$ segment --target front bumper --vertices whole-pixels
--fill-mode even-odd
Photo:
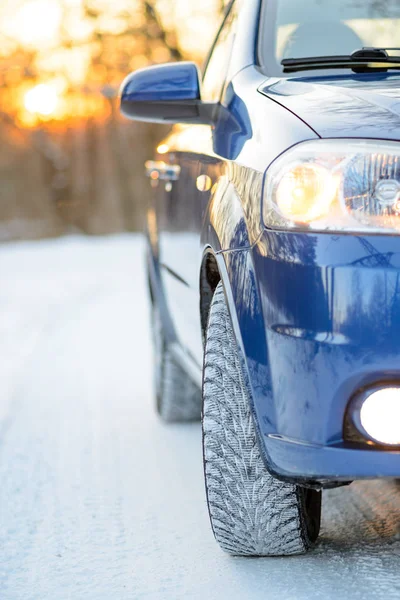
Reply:
[[[265,441],[267,456],[267,465],[271,472],[280,478],[298,483],[323,482],[324,486],[328,482],[352,481],[358,479],[367,479],[385,477],[396,478],[400,477],[400,451],[387,451],[350,447],[340,443],[326,446],[317,446],[294,440],[289,440],[279,436],[266,436]]]
[[[344,441],[343,427],[346,409],[351,398],[361,388],[382,381],[400,381],[400,236],[362,236],[266,231],[255,247],[241,260],[232,256],[230,265],[240,334],[242,340],[257,426],[268,466],[276,475],[293,480],[329,480],[336,481],[363,478],[400,476],[400,452],[358,445]]]

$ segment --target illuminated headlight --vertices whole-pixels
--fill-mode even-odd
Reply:
[[[300,144],[280,156],[268,169],[265,183],[263,207],[264,224],[269,228],[321,231],[381,232],[400,233],[400,144],[393,142],[353,140],[317,140]]]
[[[355,407],[354,422],[358,429],[369,437],[373,441],[385,445],[400,446],[400,387],[394,386],[374,389],[364,393],[357,401]]]

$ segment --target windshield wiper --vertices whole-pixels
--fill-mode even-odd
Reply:
[[[350,68],[355,72],[360,73],[378,69],[386,72],[390,65],[400,65],[400,56],[390,56],[387,51],[400,51],[400,48],[364,48],[349,55],[337,55],[299,58],[289,58],[281,61],[285,73],[305,70],[337,68]],[[381,67],[374,65],[389,65]]]

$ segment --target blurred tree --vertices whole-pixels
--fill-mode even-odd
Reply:
[[[17,0],[11,13],[12,34],[0,7],[0,132],[4,150],[0,156],[0,238],[2,219],[19,221],[26,216],[42,221],[50,220],[54,232],[66,227],[75,227],[94,233],[139,228],[149,187],[142,176],[144,160],[150,156],[162,130],[147,125],[122,122],[116,109],[116,94],[121,81],[131,71],[149,64],[185,58],[201,62],[213,35],[216,14],[223,10],[224,0],[210,0],[208,11],[180,0]],[[191,26],[203,35],[188,35]],[[52,11],[52,19],[45,19],[45,8]],[[18,179],[18,185],[1,183]],[[186,18],[178,18],[183,9]],[[15,147],[15,135],[20,143]],[[29,195],[20,190],[30,190]]]
[[[10,38],[0,17],[0,89],[8,88],[14,90],[21,86],[27,88],[35,82],[56,78],[64,83],[64,87],[72,87],[76,90],[80,86],[84,86],[86,92],[92,90],[97,92],[100,85],[109,93],[107,86],[118,86],[121,80],[129,71],[148,64],[188,58],[201,62],[212,37],[215,26],[214,13],[221,12],[226,4],[225,0],[213,0],[207,16],[209,26],[200,23],[202,37],[197,36],[195,46],[192,37],[189,49],[184,47],[188,32],[197,25],[202,8],[194,7],[186,12],[191,27],[179,20],[177,13],[176,0],[117,0],[113,2],[101,0],[82,0],[74,3],[69,0],[53,0],[60,9],[60,20],[55,25],[56,29],[53,44],[41,44],[38,36],[36,44],[24,44],[17,36]],[[8,95],[5,99],[8,114],[18,103]],[[25,0],[25,3],[39,4],[50,0]],[[18,30],[18,9],[15,14],[16,31]],[[42,26],[44,32],[47,26],[44,19]]]

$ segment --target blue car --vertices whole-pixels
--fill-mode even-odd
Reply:
[[[358,478],[400,477],[400,3],[396,0],[232,0],[201,75],[192,62],[152,66],[129,75],[120,89],[122,114],[137,120],[176,124],[145,167],[154,193],[147,212],[147,261],[153,320],[157,408],[163,420],[171,422],[202,419],[205,481],[212,530],[221,548],[234,555],[262,556],[299,554],[313,547],[319,534],[322,490],[351,483]]]

